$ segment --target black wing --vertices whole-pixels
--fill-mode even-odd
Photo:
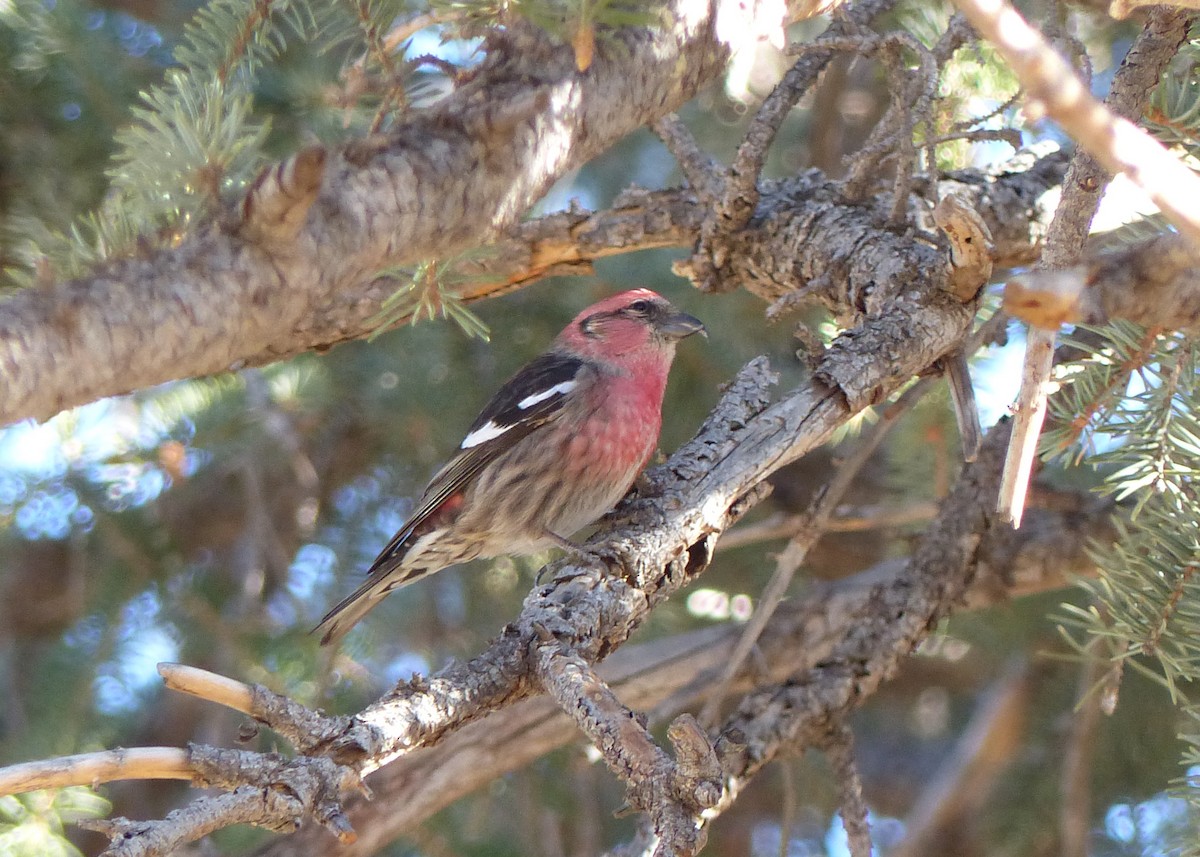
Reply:
[[[368,573],[394,566],[407,549],[407,543],[415,531],[450,498],[465,487],[483,467],[539,427],[554,419],[560,412],[566,396],[585,380],[586,364],[577,358],[548,351],[525,366],[493,396],[468,431],[456,455],[432,478],[414,512],[377,557]]]

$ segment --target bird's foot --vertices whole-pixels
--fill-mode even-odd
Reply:
[[[598,568],[602,574],[608,572],[609,564],[603,556],[598,555],[592,550],[579,545],[552,532],[546,531],[543,536],[553,543],[567,554],[574,564],[587,568]],[[538,572],[535,582],[540,585],[543,581],[543,577],[550,566],[545,566]],[[577,573],[569,575],[554,577],[555,581],[565,581],[584,575]]]

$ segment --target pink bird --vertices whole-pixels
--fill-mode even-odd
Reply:
[[[548,350],[525,366],[497,392],[468,431],[455,456],[430,480],[413,513],[371,565],[367,581],[330,611],[316,628],[324,645],[341,637],[390,592],[449,566],[479,558],[533,553],[554,546],[575,550],[567,537],[601,517],[626,494],[658,445],[663,395],[678,340],[706,330],[698,319],[675,310],[664,298],[649,289],[636,289],[605,299],[584,310],[558,335]]]

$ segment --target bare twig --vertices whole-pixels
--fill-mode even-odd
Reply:
[[[853,732],[844,723],[831,726],[823,745],[838,785],[842,823],[847,835],[847,844],[851,857],[871,857],[873,852],[868,819],[868,808],[862,792],[862,784],[855,757]]]
[[[870,137],[849,161],[844,191],[849,200],[861,199],[872,190],[884,161],[891,161],[895,164],[889,225],[900,226],[906,218],[913,173],[916,167],[916,148],[913,135],[916,126],[923,123],[928,128],[932,127],[931,110],[937,88],[938,66],[933,54],[911,35],[901,32],[891,32],[881,36],[836,40],[835,47],[867,55],[877,54],[887,71],[893,95],[886,112],[877,124]],[[903,60],[904,50],[918,57],[918,69],[913,73]]]
[[[829,520],[824,528],[826,533],[858,532],[899,527],[913,524],[926,523],[936,515],[936,504],[929,502],[918,502],[896,509],[879,506],[871,506],[843,509],[834,517]],[[723,536],[717,547],[718,552],[774,540],[792,538],[804,529],[811,519],[807,514],[777,513],[767,518],[753,523],[740,525]]]
[[[129,779],[172,779],[193,780],[195,772],[189,761],[187,751],[179,748],[157,747],[145,747],[94,752],[14,765],[0,769],[0,795],[16,794],[50,788],[60,788],[72,785],[83,785]]]
[[[1027,331],[1026,348],[1020,388],[1014,410],[1012,445],[1006,458],[997,503],[997,512],[1014,527],[1020,527],[1028,487],[1037,453],[1037,445],[1046,411],[1054,353],[1055,333],[1034,327]]]
[[[1163,69],[1187,34],[1189,17],[1174,10],[1158,10],[1153,13],[1114,78],[1107,101],[1113,112],[1096,102],[1072,70],[1005,0],[958,0],[959,7],[976,28],[1010,61],[1028,94],[1044,103],[1048,111],[1095,159],[1078,152],[1064,184],[1064,194],[1048,234],[1042,265],[1053,270],[1077,263],[1106,178],[1101,165],[1125,173],[1155,200],[1176,226],[1195,243],[1200,245],[1200,179],[1155,141],[1123,117],[1136,118]],[[1054,334],[1032,329],[1029,334],[1013,435],[997,507],[1010,524],[1018,527],[1045,411],[1045,402],[1053,356]]]
[[[659,119],[651,125],[652,130],[656,133],[676,160],[687,182],[697,193],[703,202],[710,203],[716,200],[722,189],[722,173],[716,161],[702,151],[688,128],[676,114],[670,114]]]
[[[167,688],[211,701],[251,716],[256,715],[253,703],[254,690],[250,685],[201,669],[181,664],[169,663],[159,663],[157,670]]]

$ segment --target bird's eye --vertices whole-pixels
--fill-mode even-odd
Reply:
[[[644,300],[639,300],[632,303],[628,306],[628,310],[637,314],[646,315],[651,311],[652,305],[650,301]]]

